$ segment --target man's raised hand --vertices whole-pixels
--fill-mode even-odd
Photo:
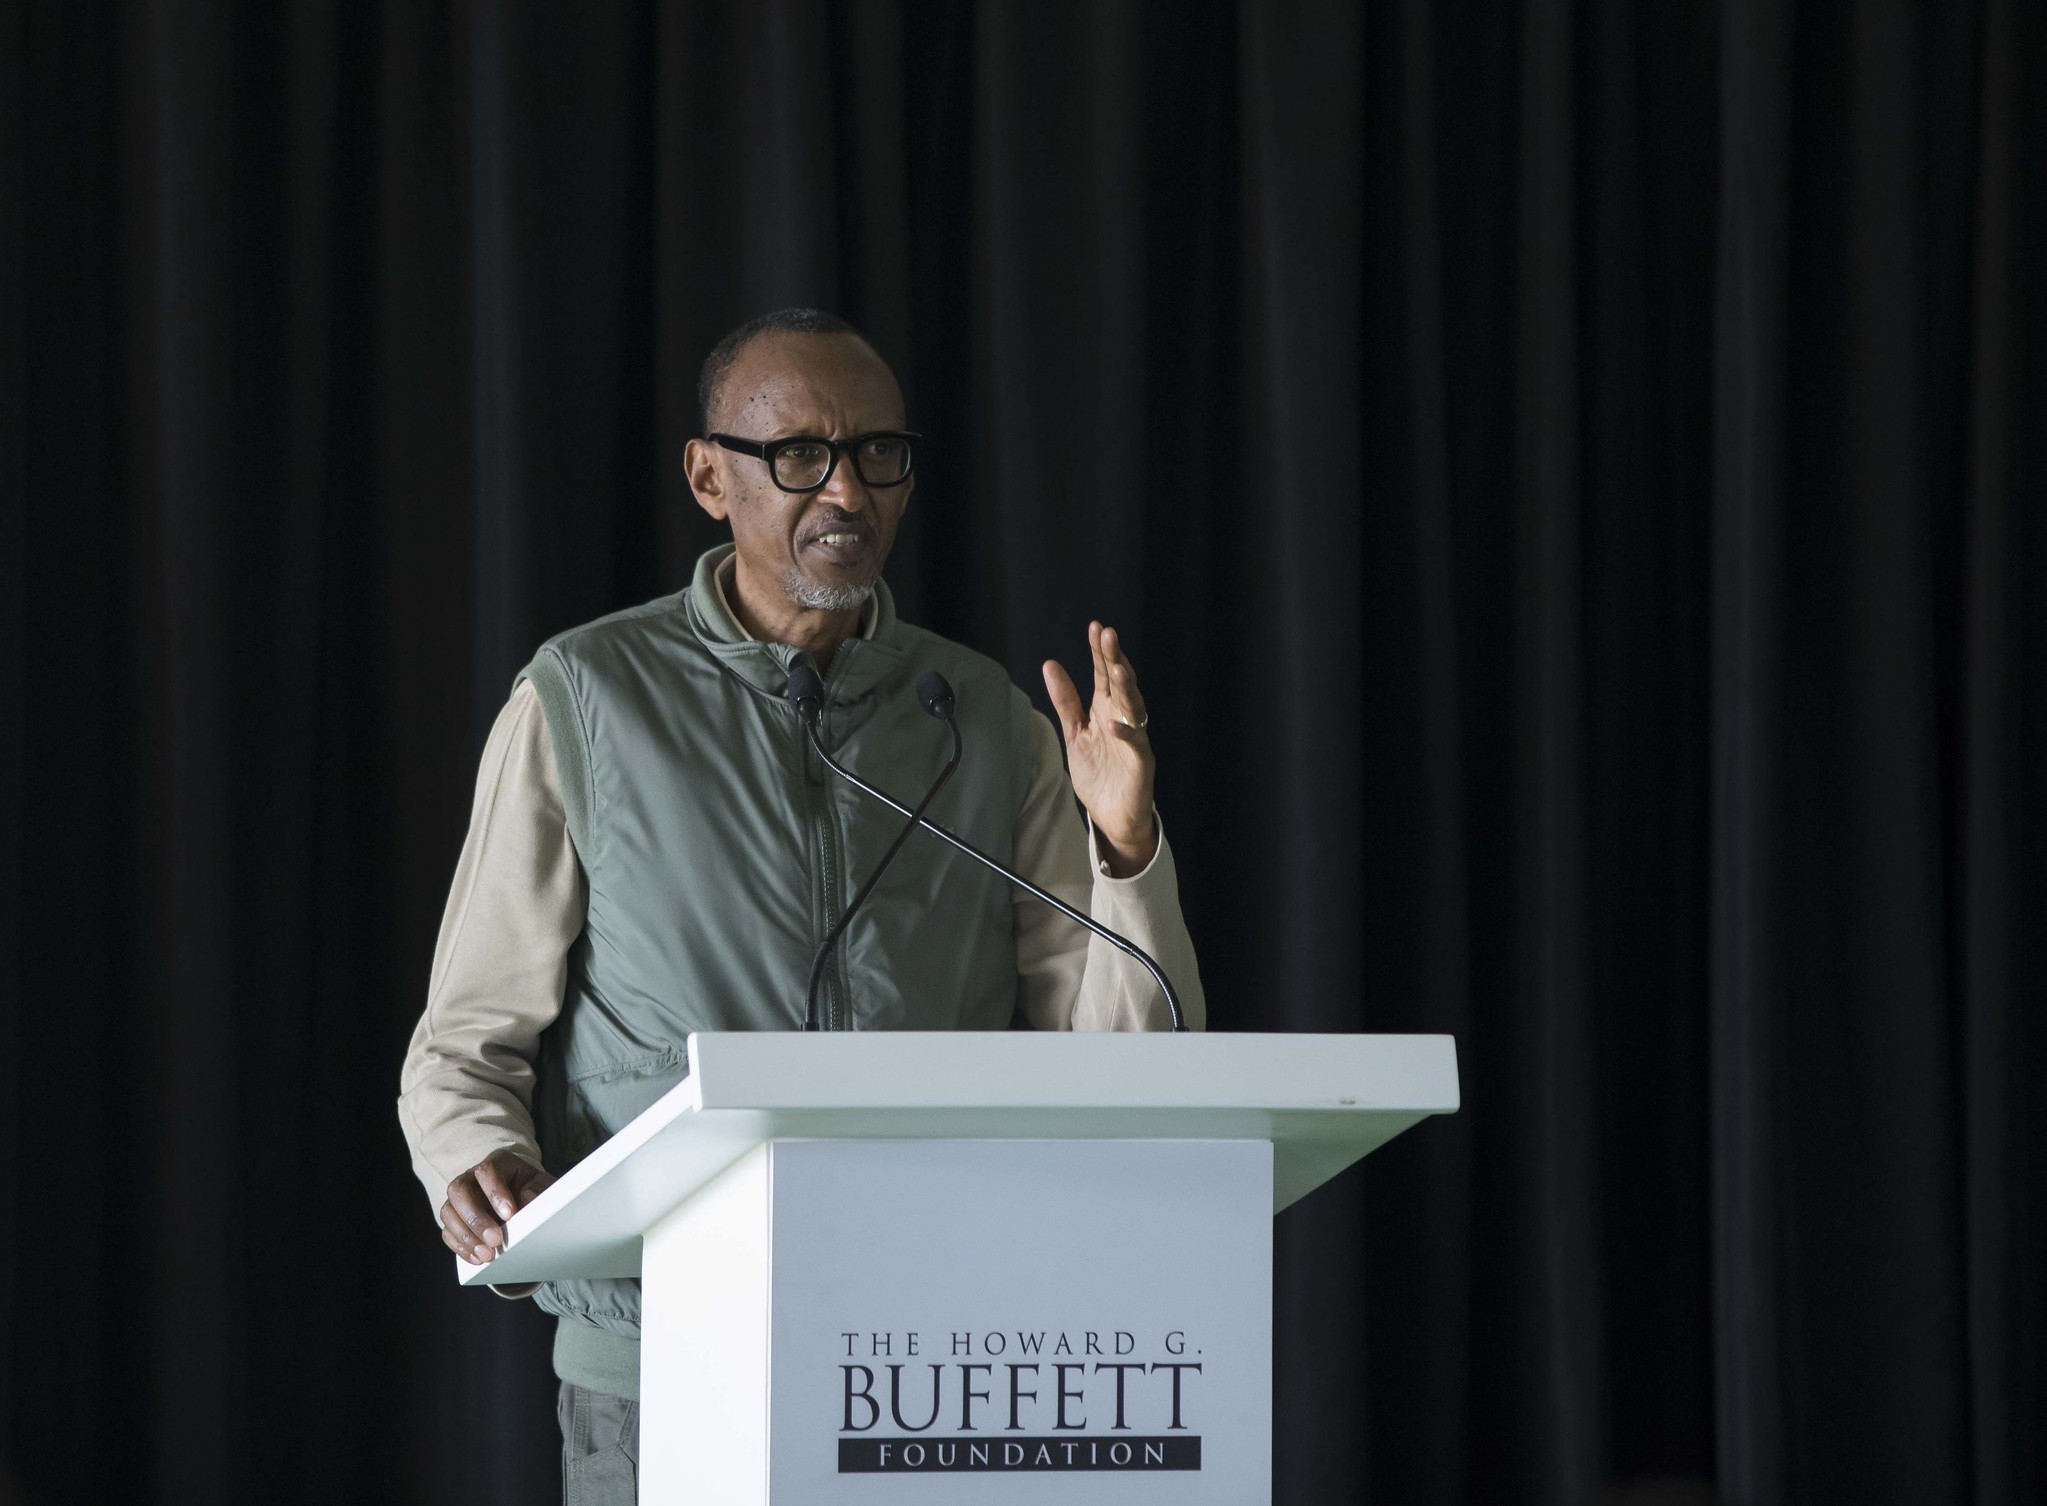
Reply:
[[[506,1243],[505,1225],[517,1210],[529,1204],[555,1180],[550,1174],[510,1149],[500,1149],[449,1183],[447,1199],[439,1210],[443,1242],[466,1262],[479,1265],[489,1263]]]
[[[1143,869],[1156,853],[1158,839],[1153,811],[1154,759],[1146,728],[1149,720],[1134,672],[1115,629],[1091,621],[1087,634],[1094,668],[1093,696],[1085,708],[1071,676],[1055,661],[1044,662],[1044,680],[1065,740],[1068,766],[1075,794],[1086,808],[1102,843],[1102,853],[1115,876],[1127,876]]]

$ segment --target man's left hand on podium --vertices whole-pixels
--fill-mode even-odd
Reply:
[[[448,1184],[447,1198],[440,1211],[442,1241],[467,1263],[481,1265],[493,1260],[506,1243],[505,1227],[514,1213],[536,1199],[554,1180],[548,1172],[511,1150],[501,1148]]]

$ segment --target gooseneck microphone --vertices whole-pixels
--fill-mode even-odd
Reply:
[[[1167,1001],[1174,1033],[1188,1031],[1178,993],[1154,959],[1133,942],[1106,927],[924,816],[930,795],[913,811],[837,763],[822,745],[816,725],[823,701],[822,683],[810,665],[800,665],[791,673],[788,694],[803,724],[810,743],[826,767],[848,783],[909,819],[904,832],[919,825],[1116,947],[1144,967],[1158,985]],[[953,715],[954,703],[951,687],[937,672],[928,672],[918,681],[918,696],[926,711],[946,722],[954,734],[954,763],[958,760],[963,741]],[[891,858],[903,839],[900,834],[888,853]],[[872,877],[861,893],[872,887]]]
[[[959,766],[964,742],[951,714],[953,691],[941,675],[928,671],[917,681],[917,697],[927,713],[945,721],[952,732],[952,752],[948,761],[875,867],[826,935],[814,956],[807,984],[803,1031],[817,1030],[817,998],[828,956],[851,920],[887,870],[925,812]],[[815,723],[823,703],[823,687],[817,672],[808,665],[799,665],[791,672],[788,695],[815,741]]]

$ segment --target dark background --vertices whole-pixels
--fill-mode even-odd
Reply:
[[[815,302],[863,324],[903,376],[928,459],[891,575],[906,615],[1006,659],[1027,687],[1043,655],[1081,663],[1089,615],[1123,626],[1155,712],[1161,788],[1217,1029],[1455,1032],[1467,1102],[1278,1220],[1277,1500],[1288,1503],[1589,1503],[1627,1480],[1711,1480],[1729,1503],[2047,1500],[2047,447],[2047,13],[2030,0],[1226,4],[166,3],[0,7],[0,822],[1,1026],[0,1455],[18,1501],[550,1501],[556,1444],[542,1315],[453,1287],[392,1108],[487,724],[543,635],[676,587],[714,533],[679,481],[697,364],[719,333],[765,307]]]

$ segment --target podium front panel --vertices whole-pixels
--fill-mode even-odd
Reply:
[[[770,1164],[769,1498],[779,1506],[840,1506],[844,1503],[1176,1503],[1245,1506],[1270,1500],[1272,1148],[1265,1142],[1139,1141],[777,1142]]]

